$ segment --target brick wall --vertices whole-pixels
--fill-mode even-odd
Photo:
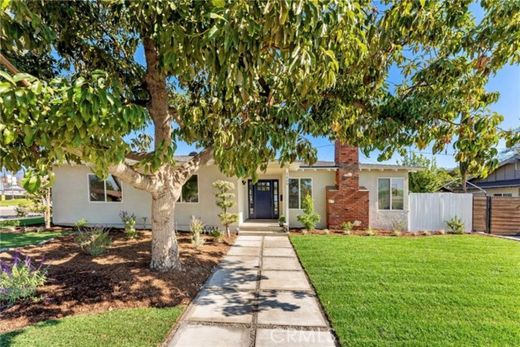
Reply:
[[[368,227],[369,219],[369,192],[362,187],[359,187],[359,161],[358,148],[336,142],[335,147],[335,162],[338,167],[336,173],[336,186],[327,188],[326,196],[327,202],[327,224],[330,229],[339,229],[342,223],[348,221],[352,222],[357,221],[361,222],[360,228],[364,228]]]

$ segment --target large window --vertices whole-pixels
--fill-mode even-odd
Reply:
[[[289,178],[289,208],[294,209],[301,209],[303,205],[303,201],[306,195],[308,194],[312,196],[312,180],[309,178]]]
[[[198,175],[192,175],[186,182],[183,186],[181,195],[179,199],[179,202],[186,203],[197,203],[199,202],[198,195]]]
[[[404,210],[404,178],[378,178],[378,209],[383,210]]]
[[[88,174],[89,186],[89,201],[96,202],[122,202],[122,187],[120,182],[110,174],[106,180],[100,180],[97,176],[93,174]]]

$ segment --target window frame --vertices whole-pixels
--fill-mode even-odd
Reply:
[[[405,211],[405,178],[403,177],[378,177],[377,182],[377,210],[380,211]],[[390,208],[388,209],[381,209],[379,203],[379,181],[383,179],[388,179],[390,182],[389,188],[390,198]],[[393,209],[393,205],[392,182],[394,180],[401,180],[403,183],[403,208],[401,209]]]
[[[186,184],[188,180],[195,176],[197,177],[197,202],[189,202],[183,201],[182,190],[184,186],[184,184],[182,185],[181,189],[181,193],[176,203],[178,204],[189,205],[193,205],[198,204],[200,203],[199,184],[199,179],[198,174],[193,174],[185,183]]]
[[[287,204],[289,209],[292,210],[302,210],[301,197],[301,180],[305,180],[306,179],[310,180],[311,195],[311,199],[312,198],[314,194],[313,179],[312,177],[289,177],[287,182],[288,188],[290,184],[290,180],[295,179],[293,180],[298,180],[298,208],[290,207],[290,191],[287,197]]]
[[[121,200],[119,201],[111,201],[107,200],[107,198],[106,179],[102,180],[103,181],[104,189],[104,201],[92,201],[90,195],[90,176],[94,176],[99,180],[101,179],[96,175],[93,173],[89,172],[88,174],[87,172],[87,199],[89,203],[123,203],[124,195],[123,183],[116,177],[112,175],[109,176],[111,176],[120,184],[121,192]]]
[[[496,197],[513,197],[513,193],[493,193],[493,196]]]

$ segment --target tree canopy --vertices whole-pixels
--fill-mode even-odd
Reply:
[[[224,172],[241,176],[250,175],[278,155],[283,162],[297,159],[314,160],[316,153],[304,135],[337,137],[368,151],[380,149],[384,158],[411,145],[423,148],[431,143],[435,153],[454,142],[459,161],[467,161],[473,172],[481,173],[494,164],[497,141],[512,133],[499,131],[501,116],[488,110],[488,106],[497,100],[499,94],[485,90],[487,79],[505,64],[517,64],[520,60],[519,46],[520,4],[516,1],[481,1],[486,16],[478,24],[469,10],[470,1],[386,1],[380,7],[369,1],[186,1],[108,2],[94,1],[60,2],[10,0],[3,2],[0,42],[4,56],[23,73],[15,75],[5,67],[1,74],[0,93],[1,127],[0,164],[14,171],[20,165],[43,168],[67,158],[92,162],[99,172],[106,172],[110,164],[120,162],[132,151],[125,136],[141,129],[150,121],[152,113],[162,114],[164,119],[154,122],[157,135],[159,124],[170,123],[174,126],[155,141],[155,151],[142,157],[142,165],[153,171],[171,160],[178,140],[213,150],[214,158]],[[403,81],[394,86],[387,78],[391,67],[403,72]],[[155,95],[168,98],[168,109],[153,100]],[[147,65],[135,58],[144,47]],[[157,69],[157,76],[149,73],[151,66]]]
[[[421,193],[430,192],[436,192],[446,184],[452,181],[458,181],[459,178],[455,171],[449,172],[448,170],[438,167],[435,158],[431,160],[421,154],[417,154],[413,152],[406,155],[400,163],[405,166],[422,168],[418,172],[409,172],[409,180],[408,185],[411,192]]]

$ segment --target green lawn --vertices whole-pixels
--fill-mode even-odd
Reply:
[[[13,248],[25,246],[38,243],[49,239],[55,237],[61,236],[64,233],[60,231],[52,232],[43,231],[41,232],[12,233],[0,233],[0,248]]]
[[[27,202],[31,201],[27,199],[11,199],[9,200],[0,200],[0,207],[11,206],[16,206],[21,203]]]
[[[411,238],[381,237],[348,237],[308,235],[291,237],[292,241],[343,346],[417,345],[442,346],[450,345],[455,346],[520,346],[520,242],[480,236],[440,236]]]
[[[80,315],[42,322],[24,329],[0,335],[0,346],[25,346],[54,347],[65,346],[69,347],[104,346],[156,346],[160,344],[183,311],[183,307],[175,307],[171,308],[141,308],[117,310],[94,315]]]

